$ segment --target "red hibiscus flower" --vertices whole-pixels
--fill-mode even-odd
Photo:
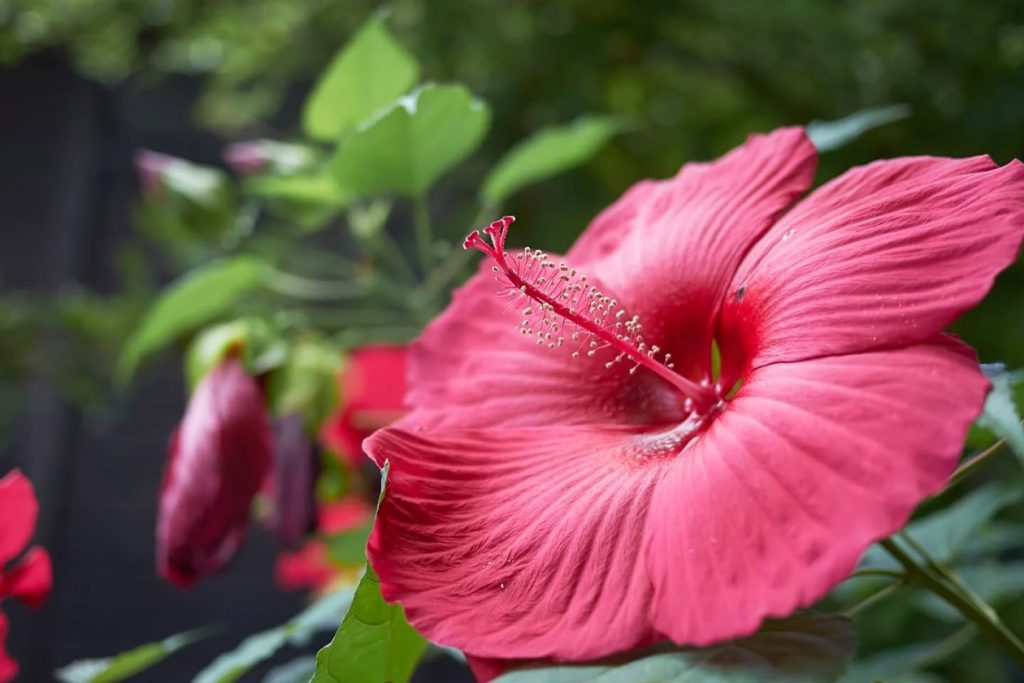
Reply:
[[[509,217],[466,239],[491,258],[410,349],[410,414],[367,440],[366,450],[379,465],[390,460],[388,487],[367,549],[385,598],[403,604],[410,621],[428,638],[479,657],[589,659],[663,640],[699,646],[752,633],[766,617],[782,616],[817,600],[852,571],[866,546],[902,527],[918,501],[941,488],[957,462],[967,428],[979,412],[988,386],[970,349],[941,330],[985,295],[997,273],[1013,261],[1024,235],[1024,164],[997,167],[990,159],[909,158],[878,162],[852,170],[792,205],[811,185],[817,154],[801,128],[755,136],[717,162],[685,165],[671,180],[641,182],[597,218],[563,259],[504,247]],[[722,352],[720,374],[713,371],[713,344]]]
[[[0,602],[9,597],[14,597],[33,607],[41,605],[48,595],[52,587],[52,570],[49,554],[37,545],[29,549],[7,570],[6,565],[19,556],[25,549],[34,532],[38,510],[38,506],[31,484],[17,469],[0,478]],[[6,683],[13,680],[18,671],[17,663],[7,655],[4,649],[8,627],[4,614],[0,611],[0,683]]]
[[[320,438],[328,448],[346,457],[349,463],[356,467],[364,462],[362,442],[374,431],[391,423],[404,413],[404,399],[406,391],[406,366],[407,348],[402,346],[368,346],[354,350],[349,356],[346,365],[339,377],[340,407],[336,414],[325,423]]]
[[[221,569],[233,558],[242,543],[249,523],[250,505],[270,467],[272,448],[271,429],[259,384],[247,374],[237,358],[227,357],[201,381],[190,400],[184,417],[172,440],[166,471],[160,495],[157,529],[157,566],[160,574],[179,587],[189,587],[197,580]]]

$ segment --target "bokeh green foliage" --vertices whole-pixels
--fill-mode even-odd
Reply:
[[[525,218],[516,229],[525,238],[555,250],[563,248],[607,200],[639,177],[671,174],[683,160],[713,156],[738,143],[749,131],[840,116],[873,106],[905,102],[914,117],[877,132],[823,162],[820,177],[827,178],[856,163],[903,154],[990,155],[1003,162],[1022,154],[1024,143],[1024,5],[1016,0],[938,0],[926,3],[727,0],[657,1],[639,5],[611,0],[553,0],[510,3],[499,0],[393,0],[387,21],[402,45],[419,58],[425,80],[460,81],[493,107],[494,121],[486,143],[489,152],[506,149],[541,126],[598,110],[638,124],[590,165],[589,174],[548,183],[519,197],[509,208]],[[11,63],[41,49],[61,47],[84,74],[107,82],[181,74],[200,76],[205,85],[196,109],[199,123],[231,134],[268,119],[296,129],[299,121],[274,115],[286,93],[307,87],[334,57],[337,47],[379,7],[373,0],[267,0],[211,3],[204,0],[3,0],[0,4],[0,61]],[[1024,323],[1018,315],[1024,272],[1019,266],[1004,276],[995,294],[958,327],[986,359],[1024,365]],[[471,184],[472,167],[459,176]]]

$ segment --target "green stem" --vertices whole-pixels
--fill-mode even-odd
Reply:
[[[852,618],[861,612],[892,594],[905,584],[902,581],[889,584],[855,604],[842,612],[845,616]]]
[[[909,576],[940,597],[956,609],[967,619],[975,624],[979,630],[1017,661],[1020,665],[1024,666],[1024,643],[1004,625],[995,611],[948,571],[937,572],[929,563],[923,564],[902,549],[892,537],[881,541],[880,545],[899,563],[903,566]]]
[[[992,456],[998,452],[1006,443],[1006,438],[1001,438],[984,450],[970,457],[959,466],[951,476],[943,492],[974,472]]]
[[[425,277],[429,276],[433,267],[433,256],[432,252],[433,242],[433,232],[431,224],[429,211],[425,195],[419,195],[413,199],[413,211],[415,238],[421,267]]]
[[[866,567],[857,570],[847,578],[852,579],[867,577],[882,577],[900,579],[905,578],[905,573],[899,570],[893,569],[870,567]]]
[[[457,279],[464,267],[468,264],[473,252],[457,247],[442,264],[429,273],[421,288],[421,297],[428,302],[432,301],[442,293],[453,280]],[[489,217],[496,217],[498,210],[496,206],[482,206],[469,229],[476,229],[487,221]]]

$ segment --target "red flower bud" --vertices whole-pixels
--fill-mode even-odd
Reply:
[[[233,558],[243,541],[249,520],[251,503],[270,467],[272,447],[271,429],[260,387],[245,371],[237,358],[228,357],[200,382],[189,403],[184,418],[172,438],[167,467],[160,495],[157,528],[157,569],[162,576],[180,587],[189,587],[198,579],[220,570]]]

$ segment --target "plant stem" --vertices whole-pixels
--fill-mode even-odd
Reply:
[[[349,281],[331,281],[311,279],[274,269],[270,271],[267,281],[267,286],[276,293],[294,298],[315,301],[332,301],[340,299],[349,299],[365,294],[364,289]]]
[[[902,581],[889,584],[855,604],[849,608],[843,611],[843,615],[852,618],[869,607],[887,597],[903,586],[905,582]]]
[[[866,567],[857,570],[849,576],[847,580],[851,579],[867,577],[882,577],[900,579],[905,578],[905,573],[899,570],[893,569],[870,567]]]
[[[457,278],[459,274],[471,259],[473,252],[465,249],[458,248],[453,250],[446,260],[428,274],[427,278],[421,287],[422,297],[425,301],[432,301],[445,290],[448,284]],[[470,230],[474,229],[486,222],[488,217],[497,214],[498,208],[488,205],[481,208],[473,220]]]
[[[954,576],[944,568],[938,573],[934,567],[919,562],[899,546],[895,539],[890,537],[881,541],[880,545],[898,562],[904,567],[910,577],[943,599],[977,626],[979,630],[1000,647],[1019,664],[1024,666],[1024,643],[1003,624],[995,610],[976,595]]]
[[[433,266],[433,256],[432,252],[433,242],[433,234],[428,207],[425,195],[419,195],[413,199],[413,212],[415,236],[421,267],[425,277],[429,276]]]
[[[1001,438],[982,451],[972,456],[962,463],[954,472],[951,476],[944,490],[948,489],[971,474],[982,465],[993,455],[999,451],[1007,442],[1006,438]]]

